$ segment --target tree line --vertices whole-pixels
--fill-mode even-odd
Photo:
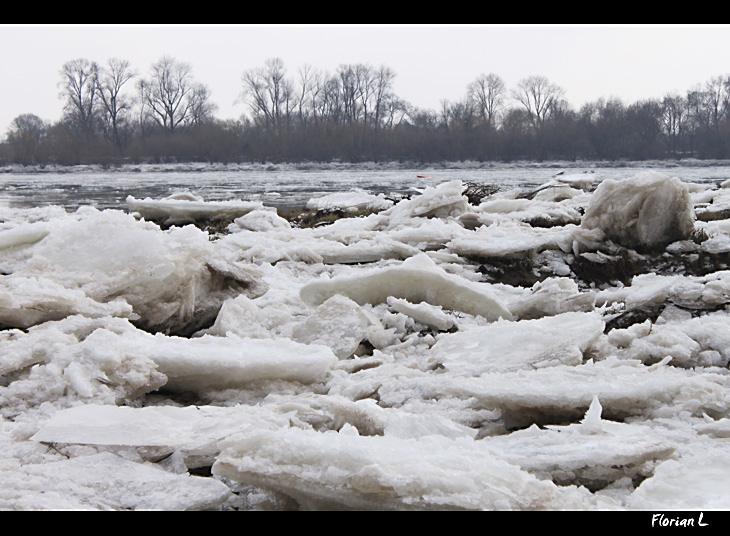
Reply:
[[[393,87],[396,74],[390,67],[343,63],[331,74],[306,65],[290,76],[282,60],[275,58],[242,73],[239,101],[247,109],[237,121],[216,119],[217,108],[206,85],[195,80],[190,65],[165,55],[143,76],[127,60],[111,59],[104,65],[82,58],[66,62],[59,71],[59,95],[64,103],[62,118],[53,124],[29,112],[14,118],[0,147],[0,164],[69,165],[91,163],[110,165],[147,162],[198,162],[409,161],[424,163],[441,161],[598,160],[685,158],[730,159],[730,75],[714,77],[682,93],[628,103],[616,98],[602,98],[575,109],[566,101],[564,89],[543,76],[528,76],[509,89],[499,74],[480,74],[465,89],[464,97],[457,101],[442,100],[438,110],[417,108],[395,94]]]

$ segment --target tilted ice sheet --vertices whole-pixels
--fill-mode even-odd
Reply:
[[[263,208],[263,204],[259,202],[235,200],[227,201],[206,201],[202,198],[188,192],[175,194],[163,199],[156,199],[146,198],[142,200],[137,199],[132,196],[127,197],[126,204],[129,211],[140,214],[144,219],[167,225],[191,223],[201,220],[232,220],[255,210]]]
[[[668,459],[674,452],[675,448],[672,442],[648,426],[639,424],[615,422],[602,419],[600,401],[596,395],[582,422],[563,426],[548,425],[542,429],[536,425],[504,435],[488,437],[481,439],[495,455],[519,466],[535,475],[548,477],[556,483],[579,483],[597,489],[625,479],[641,479],[652,476],[655,463]]]
[[[207,234],[192,226],[171,229],[163,232],[153,223],[137,221],[131,216],[118,211],[103,211],[88,208],[80,210],[72,217],[53,220],[55,225],[47,227],[48,235],[28,246],[30,256],[12,267],[12,273],[3,280],[3,286],[17,289],[25,279],[37,278],[45,283],[27,297],[14,298],[36,303],[34,310],[35,321],[58,319],[63,314],[86,313],[94,309],[86,302],[99,301],[98,310],[112,312],[111,306],[100,305],[112,302],[121,302],[114,305],[118,309],[126,302],[133,310],[136,321],[147,328],[175,332],[215,315],[223,299],[242,293],[258,296],[265,290],[242,268],[218,256]],[[28,315],[17,315],[7,312],[1,321],[7,324],[27,327]],[[50,298],[45,305],[38,292],[47,286]],[[83,292],[87,299],[82,299],[78,292]],[[124,310],[124,316],[130,316],[130,311]],[[68,290],[63,294],[58,286]]]
[[[594,504],[589,493],[576,488],[559,488],[551,482],[541,481],[521,469],[494,456],[484,444],[469,438],[450,439],[435,435],[412,439],[384,436],[360,436],[354,427],[345,424],[339,431],[319,432],[295,428],[273,431],[264,430],[230,437],[223,452],[213,467],[213,474],[274,489],[296,498],[309,508],[318,509],[342,508],[355,509],[519,509],[525,510],[590,508]]]
[[[424,253],[406,260],[399,266],[371,270],[360,276],[342,276],[327,280],[316,280],[302,287],[300,294],[304,301],[315,306],[336,294],[342,294],[361,304],[368,303],[372,304],[385,303],[388,297],[402,298],[414,303],[424,302],[452,310],[457,310],[484,317],[489,320],[496,320],[500,318],[511,319],[512,315],[489,288],[487,284],[474,283],[463,278],[449,274],[439,267]]]
[[[261,339],[241,338],[236,336],[218,337],[207,335],[197,338],[169,337],[161,334],[151,335],[141,332],[120,339],[120,344],[125,354],[144,356],[156,363],[158,370],[168,378],[167,388],[197,391],[245,386],[249,382],[278,379],[308,383],[321,380],[338,359],[327,346],[303,344],[285,339]]]
[[[605,324],[599,315],[591,313],[565,313],[560,315],[534,320],[522,320],[517,322],[497,321],[487,326],[474,328],[468,331],[441,336],[432,349],[435,359],[444,366],[448,374],[474,376],[489,372],[505,372],[522,369],[526,370],[550,366],[583,364],[584,354],[602,335]]]
[[[0,474],[3,484],[0,494],[0,509],[22,510],[202,510],[222,505],[230,495],[230,489],[223,483],[214,479],[169,473],[154,465],[130,461],[111,453],[100,453],[60,461],[7,468],[0,465]]]
[[[645,480],[628,499],[629,509],[650,510],[726,510],[730,507],[730,469],[727,462],[727,454],[730,443],[729,439],[717,439],[713,443],[697,442],[691,453],[687,453],[679,458],[664,461],[655,468],[652,478]]]
[[[228,436],[249,429],[276,429],[289,424],[288,418],[284,412],[276,412],[271,407],[249,406],[220,407],[214,406],[188,406],[184,407],[166,406],[133,407],[96,404],[86,404],[72,407],[55,413],[30,440],[47,443],[89,445],[105,447],[136,447],[141,452],[149,448],[160,458],[173,452],[180,452],[189,467],[196,467],[202,464],[210,465],[220,451],[219,442]]]

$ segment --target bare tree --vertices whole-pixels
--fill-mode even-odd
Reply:
[[[195,125],[200,125],[212,119],[217,107],[211,100],[209,89],[201,83],[197,83],[192,86],[192,90],[189,94],[189,110],[190,124]]]
[[[552,83],[546,78],[542,76],[531,76],[521,80],[518,84],[516,89],[512,93],[513,97],[523,106],[528,115],[535,130],[539,130],[554,110],[563,97],[564,90],[558,86]]]
[[[179,62],[169,56],[165,56],[152,66],[150,79],[139,80],[138,87],[141,104],[146,113],[154,119],[157,124],[165,130],[171,131],[191,123],[195,120],[193,109],[200,110],[207,104],[209,96],[207,90],[203,91],[203,86],[194,83],[191,68],[187,63]]]
[[[310,114],[314,109],[311,105],[316,95],[318,75],[310,65],[306,64],[299,69],[300,90],[298,94],[296,106],[297,116],[301,124],[306,125],[308,119]]]
[[[114,58],[109,60],[107,66],[100,69],[97,79],[97,89],[103,112],[103,116],[106,124],[111,133],[110,135],[117,146],[121,146],[120,129],[125,113],[131,109],[131,100],[124,97],[121,93],[122,87],[137,74],[132,70],[128,61]]]
[[[319,82],[317,92],[316,107],[319,111],[319,115],[321,119],[338,123],[343,120],[342,93],[340,89],[340,79],[336,76],[325,75]]]
[[[474,104],[480,116],[492,126],[496,126],[498,115],[501,111],[503,105],[506,88],[504,81],[497,74],[491,73],[487,75],[483,74],[479,75],[468,87],[468,97]]]
[[[687,107],[685,99],[678,95],[666,95],[662,101],[662,133],[665,139],[670,153],[674,154],[678,154],[681,149],[680,145],[681,139],[684,133]]]
[[[726,115],[730,106],[730,77],[722,77],[718,76],[712,78],[706,82],[705,86],[706,102],[712,127],[717,127],[721,121]]]
[[[338,67],[337,74],[340,83],[339,87],[341,95],[342,111],[343,116],[346,121],[353,122],[357,121],[360,114],[360,109],[359,98],[363,92],[360,87],[362,74],[357,66],[343,64]]]
[[[58,85],[61,89],[60,97],[65,99],[64,111],[73,126],[77,128],[83,136],[93,135],[95,115],[97,110],[98,92],[97,80],[99,69],[97,63],[81,58],[64,63],[60,72],[62,78]]]
[[[242,76],[243,88],[240,99],[249,103],[254,119],[265,125],[279,127],[284,119],[288,120],[294,100],[292,82],[286,78],[286,71],[283,62],[280,58],[274,58],[266,61],[264,67],[245,71]]]
[[[394,71],[386,66],[381,66],[375,74],[374,111],[374,123],[376,128],[380,127],[383,117],[387,117],[387,123],[392,124],[396,110],[402,107],[398,104],[398,100],[392,92],[392,85],[396,75]]]

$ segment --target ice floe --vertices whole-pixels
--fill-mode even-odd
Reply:
[[[730,202],[727,185],[699,185],[651,172],[605,182],[592,173],[558,174],[530,191],[487,188],[477,197],[459,180],[418,189],[399,201],[353,188],[312,199],[307,209],[337,216],[310,228],[257,201],[208,201],[187,191],[162,199],[128,199],[120,209],[0,209],[0,509],[9,510],[234,510],[297,509],[540,510],[723,509],[730,494],[724,460],[730,438],[730,316]]]

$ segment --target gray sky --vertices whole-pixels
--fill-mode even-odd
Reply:
[[[141,75],[147,76],[151,65],[166,54],[191,65],[194,79],[208,86],[221,119],[235,119],[248,110],[241,104],[233,104],[241,90],[241,75],[245,70],[262,66],[267,58],[280,57],[293,79],[304,64],[332,74],[341,63],[365,63],[377,67],[384,64],[395,71],[394,93],[417,107],[437,110],[442,100],[457,101],[464,97],[467,85],[482,73],[497,73],[511,90],[524,77],[540,74],[564,89],[567,101],[575,108],[599,98],[617,97],[629,102],[687,90],[715,76],[730,74],[730,25],[353,25],[309,25],[118,25],[0,25],[0,53],[3,79],[0,85],[0,138],[4,136],[13,118],[22,113],[32,113],[55,123],[62,115],[62,101],[58,95],[59,70],[65,62],[82,57],[102,64],[112,57],[128,60]]]

